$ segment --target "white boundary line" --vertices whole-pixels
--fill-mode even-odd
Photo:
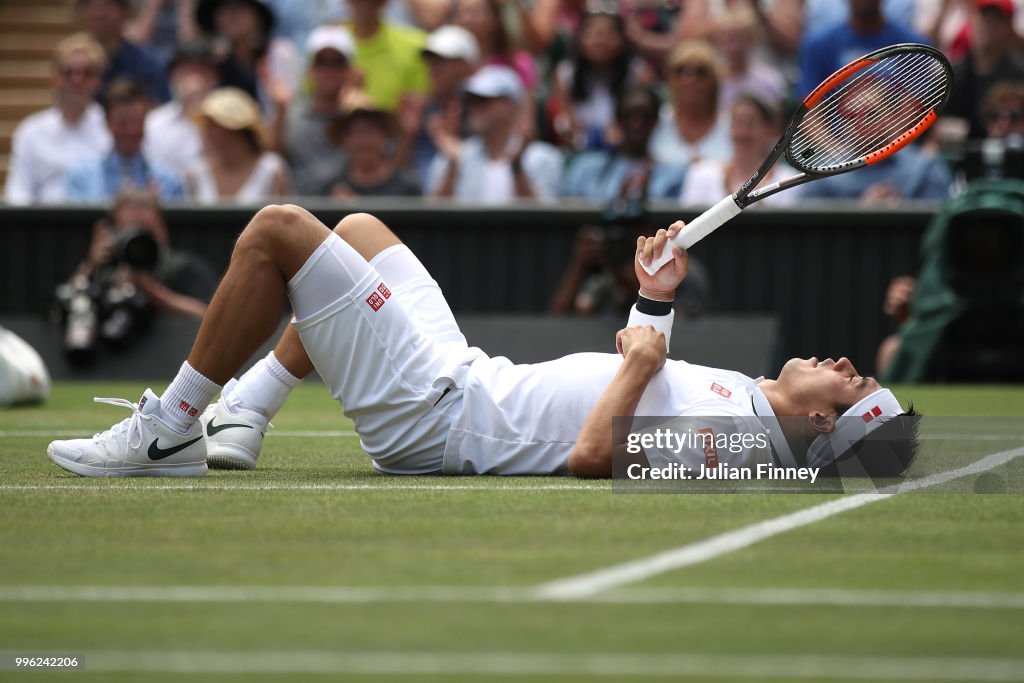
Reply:
[[[444,586],[186,586],[4,586],[0,587],[0,602],[15,603],[212,603],[355,604],[411,603],[520,604],[558,601],[532,587]],[[657,587],[653,588],[624,588],[582,598],[580,602],[609,605],[688,604],[698,605],[914,608],[1008,610],[1024,610],[1024,592],[922,591],[825,588],[817,589],[775,588]]]
[[[86,653],[86,671],[119,672],[230,673],[307,673],[421,675],[474,675],[480,677],[503,675],[527,675],[607,677],[745,677],[795,679],[877,679],[919,681],[979,681],[1002,682],[1024,681],[1024,659],[794,655],[593,653],[495,652],[367,652],[287,651],[217,652],[203,651],[103,651]]]
[[[542,584],[539,588],[542,594],[555,599],[576,599],[621,586],[642,581],[664,573],[705,562],[747,547],[791,530],[818,522],[841,513],[881,501],[896,495],[922,489],[995,468],[1024,454],[1024,447],[989,455],[969,465],[885,488],[877,493],[864,493],[840,498],[746,526],[654,555]]]

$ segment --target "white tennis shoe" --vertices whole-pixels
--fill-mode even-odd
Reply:
[[[260,413],[247,409],[222,397],[230,392],[230,383],[224,387],[221,400],[209,406],[200,417],[206,441],[207,461],[209,468],[219,469],[254,470],[262,447],[264,436],[269,424],[268,419]]]
[[[50,442],[46,452],[55,464],[80,476],[93,477],[164,476],[201,476],[207,474],[206,448],[201,425],[196,421],[185,434],[174,430],[159,419],[160,399],[148,388],[138,404],[122,399],[98,398],[93,400],[132,409],[132,415],[89,439],[62,440]]]

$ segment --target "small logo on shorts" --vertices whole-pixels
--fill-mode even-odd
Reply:
[[[731,398],[731,391],[725,388],[721,385],[716,382],[711,385],[710,390],[715,393],[727,398]]]
[[[391,296],[391,292],[382,281],[375,290],[366,300],[368,304],[375,312],[378,311]]]

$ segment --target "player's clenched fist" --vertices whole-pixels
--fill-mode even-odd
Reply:
[[[661,229],[652,237],[638,237],[634,267],[639,282],[641,295],[651,299],[669,301],[674,299],[676,289],[688,273],[688,255],[686,251],[668,242],[685,227],[683,221],[677,221],[667,229]],[[668,248],[672,248],[674,259],[666,263],[653,275],[648,274],[642,265],[648,265]]]
[[[658,370],[664,365],[667,354],[667,347],[664,333],[655,329],[651,324],[642,326],[628,327],[619,331],[616,336],[616,345],[619,352],[624,358],[635,360],[648,367],[651,372]]]

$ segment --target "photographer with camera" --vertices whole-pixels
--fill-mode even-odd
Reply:
[[[151,193],[136,189],[121,192],[115,200],[108,218],[97,221],[86,255],[68,282],[58,287],[57,296],[65,326],[65,351],[72,364],[87,364],[94,360],[100,340],[114,348],[123,347],[147,327],[155,311],[165,311],[201,319],[217,283],[217,277],[209,266],[192,255],[171,248],[166,224],[158,202]]]

